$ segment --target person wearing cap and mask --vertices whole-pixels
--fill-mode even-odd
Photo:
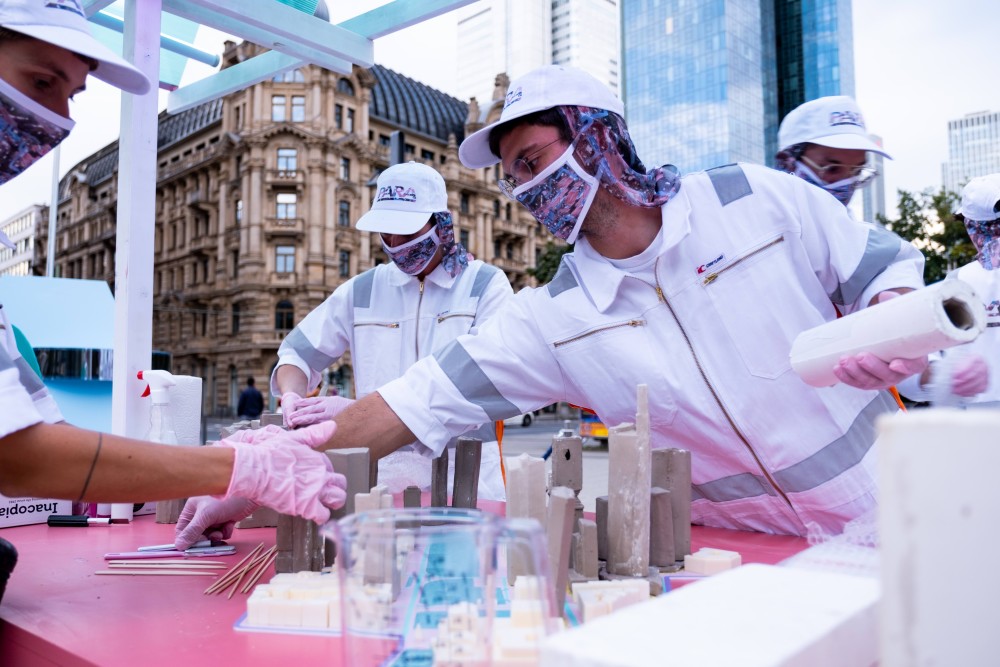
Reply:
[[[324,303],[310,313],[283,341],[278,352],[279,360],[271,379],[271,392],[280,395],[285,424],[290,429],[331,419],[353,401],[342,397],[301,398],[320,381],[323,370],[350,350],[357,396],[362,397],[403,374],[407,368],[421,358],[436,353],[457,337],[474,331],[492,316],[513,291],[502,270],[471,257],[456,239],[444,180],[436,170],[421,163],[410,162],[391,166],[380,174],[372,207],[357,223],[358,230],[379,233],[383,249],[392,261],[367,270],[338,287]],[[410,445],[379,460],[379,481],[396,494],[411,484],[429,491],[431,460],[421,454],[438,448]],[[497,501],[505,498],[496,426],[490,421],[468,436],[483,440],[478,497]],[[450,457],[453,475],[455,455]],[[453,448],[454,439],[444,440]]]
[[[866,129],[863,114],[855,101],[849,96],[827,96],[806,102],[789,112],[779,125],[778,142],[780,148],[775,158],[778,169],[791,173],[827,191],[846,207],[856,190],[867,185],[878,173],[866,164],[869,151],[892,160],[890,155],[871,139]]]
[[[560,400],[590,407],[608,425],[635,421],[637,384],[647,384],[652,446],[685,448],[692,452],[692,517],[697,524],[804,536],[808,523],[833,533],[877,504],[874,464],[875,418],[898,409],[884,388],[926,367],[927,359],[882,361],[868,354],[840,359],[835,372],[842,384],[818,390],[806,384],[790,369],[789,352],[796,334],[835,318],[834,302],[850,313],[877,303],[883,293],[922,287],[923,256],[892,234],[852,220],[843,205],[808,183],[760,165],[731,165],[681,178],[673,166],[645,169],[628,135],[622,103],[600,81],[574,68],[547,65],[511,82],[499,120],[466,138],[458,151],[464,165],[475,170],[502,163],[501,190],[526,207],[543,226],[560,239],[577,243],[547,286],[519,291],[475,336],[463,336],[336,416],[338,429],[326,447],[369,446],[380,456],[408,442],[441,443],[478,422],[504,418]]]
[[[134,502],[216,494],[233,514],[259,503],[321,522],[329,519],[329,507],[339,507],[345,500],[346,479],[333,472],[328,457],[310,448],[327,440],[335,428],[331,423],[293,434],[270,431],[242,432],[217,446],[193,448],[160,445],[76,428],[65,423],[54,400],[36,373],[18,351],[11,326],[0,303],[0,477],[0,492],[9,497],[34,496],[96,502]],[[0,0],[0,182],[5,182],[21,173],[65,138],[73,127],[67,102],[84,90],[89,73],[133,95],[146,93],[151,85],[142,73],[92,38],[84,13],[77,0]],[[0,594],[8,573],[0,572]],[[215,536],[223,536],[232,526],[225,526]],[[5,235],[0,234],[0,242],[10,244]]]
[[[933,357],[927,370],[900,383],[898,390],[913,401],[950,401],[937,386],[943,381],[948,383],[950,393],[963,399],[963,405],[976,408],[985,407],[993,408],[1000,407],[1000,383],[996,378],[1000,377],[1000,172],[971,179],[963,189],[960,204],[956,213],[965,225],[970,238],[978,253],[976,260],[950,272],[945,278],[962,280],[972,286],[976,294],[982,299],[986,313],[986,329],[972,342],[945,351]],[[938,373],[946,373],[946,379],[938,379]]]

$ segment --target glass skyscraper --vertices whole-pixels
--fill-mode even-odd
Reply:
[[[943,186],[951,192],[960,193],[965,184],[974,177],[1000,172],[1000,113],[988,111],[967,114],[963,119],[948,121],[948,141],[949,159],[942,167]]]
[[[639,154],[648,167],[670,162],[687,172],[738,161],[773,164],[779,122],[789,110],[805,101],[827,95],[854,95],[850,0],[621,0],[623,58],[622,87],[628,124]]]

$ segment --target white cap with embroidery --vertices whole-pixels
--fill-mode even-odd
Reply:
[[[846,96],[828,96],[809,101],[797,107],[787,114],[780,124],[778,135],[779,150],[785,150],[797,144],[810,143],[834,148],[871,151],[892,159],[881,146],[871,139],[865,125],[863,114],[853,98]]]
[[[419,230],[429,221],[431,214],[448,210],[447,192],[444,180],[438,172],[425,164],[411,161],[391,166],[381,173],[377,180],[376,194],[370,210],[356,223],[359,230],[393,234],[409,235]]]
[[[982,222],[1000,219],[1000,172],[971,179],[963,189],[960,207],[957,212],[961,214],[965,219]]]

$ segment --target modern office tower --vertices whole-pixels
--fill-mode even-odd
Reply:
[[[942,165],[942,180],[945,188],[952,192],[959,193],[966,183],[974,177],[1000,172],[1000,112],[986,111],[968,114],[961,119],[948,122],[948,140],[949,160]]]
[[[821,96],[854,93],[850,0],[759,0],[621,0],[622,25],[622,89],[629,127],[638,152],[648,167],[670,162],[686,172],[738,161],[773,164],[778,125],[786,113],[803,102]]]
[[[515,78],[545,64],[566,64],[585,70],[606,83],[618,94],[619,80],[619,23],[618,0],[481,0],[460,10],[458,14],[458,51],[456,97],[465,100],[474,96],[480,102],[492,101],[494,90],[491,84],[499,73],[506,73],[509,78]]]
[[[5,234],[16,247],[12,250],[0,244],[0,275],[24,276],[32,274],[34,239],[36,226],[42,219],[41,215],[43,207],[39,205],[32,205],[0,223],[0,233]]]
[[[869,165],[876,170],[877,175],[861,192],[863,207],[863,220],[870,222],[877,222],[877,215],[886,216],[886,206],[884,176],[884,157],[878,153],[868,152]],[[868,136],[880,147],[883,147],[882,137],[872,134]]]

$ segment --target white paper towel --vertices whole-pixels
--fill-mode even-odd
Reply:
[[[204,444],[201,439],[202,399],[202,379],[198,377],[172,374],[172,379],[176,384],[168,389],[169,403],[169,413],[179,445],[200,445]],[[142,435],[143,439],[149,429],[150,420],[149,413],[152,403],[149,399],[140,402],[143,406],[144,413],[141,417],[143,426]]]
[[[946,280],[862,310],[803,332],[795,339],[790,352],[791,366],[805,382],[815,387],[831,386],[839,383],[832,370],[842,356],[870,352],[885,361],[897,358],[913,359],[947,348],[972,341],[985,329],[985,313],[981,301],[968,284],[958,280]]]

